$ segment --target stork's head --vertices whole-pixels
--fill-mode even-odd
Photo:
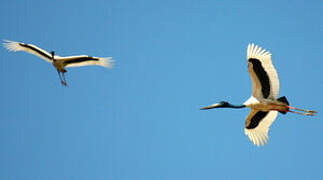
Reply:
[[[54,57],[55,53],[56,52],[52,51],[49,53],[53,56],[51,57]]]
[[[231,106],[228,102],[224,101],[221,101],[215,104],[212,104],[212,105],[200,108],[202,110],[212,109],[215,108],[224,108],[231,107]]]

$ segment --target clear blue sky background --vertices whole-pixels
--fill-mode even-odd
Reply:
[[[56,71],[51,65],[35,56],[21,52],[13,53],[0,48],[1,83],[0,120],[0,180],[124,180],[269,179],[323,179],[323,121],[322,117],[323,61],[322,55],[323,49],[323,5],[321,0],[305,1],[248,1],[138,0],[110,0],[84,1],[80,0],[28,1],[2,0],[0,4],[1,38],[34,44],[48,51],[54,50],[60,56],[85,54],[96,56],[112,56],[116,61],[114,68],[107,70],[101,67],[70,68],[66,75],[69,89],[60,84]],[[227,109],[200,111],[198,107],[224,100],[237,104],[244,102],[251,95],[251,83],[247,72],[246,47],[251,41],[271,51],[274,64],[278,72],[281,85],[280,95],[286,95],[293,106],[317,110],[319,114],[313,118],[291,114],[278,116],[269,133],[270,139],[268,144],[261,148],[254,146],[244,134],[243,128],[248,109],[233,110]]]

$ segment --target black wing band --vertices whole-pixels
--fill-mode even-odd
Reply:
[[[250,119],[249,124],[246,124],[246,128],[248,129],[252,129],[256,128],[259,124],[265,117],[268,113],[268,111],[266,112],[263,111],[259,111]]]
[[[78,58],[67,60],[64,62],[67,64],[79,63],[89,61],[99,61],[99,58],[87,57],[80,57]]]
[[[34,48],[34,47],[27,44],[21,43],[19,43],[20,46],[30,49],[36,52],[40,55],[44,57],[50,59],[48,60],[52,59],[52,57],[45,53],[36,48]]]
[[[251,58],[247,60],[253,64],[253,69],[261,84],[262,88],[261,90],[264,98],[268,98],[270,94],[270,81],[269,77],[267,73],[264,69],[261,63],[258,59],[252,58]]]

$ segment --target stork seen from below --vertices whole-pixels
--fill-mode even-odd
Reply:
[[[93,57],[85,55],[73,56],[62,57],[58,56],[55,55],[54,51],[48,52],[36,46],[31,44],[27,44],[19,42],[10,41],[5,39],[3,44],[5,48],[6,48],[10,51],[24,51],[37,56],[45,60],[53,65],[56,69],[58,73],[61,83],[65,86],[67,86],[64,73],[65,74],[67,72],[64,67],[75,67],[93,65],[102,66],[108,68],[112,66],[112,58],[110,57]]]
[[[245,133],[254,144],[258,146],[267,143],[268,137],[268,131],[270,126],[273,122],[277,116],[278,112],[285,114],[288,112],[311,116],[317,112],[311,110],[307,110],[291,107],[285,96],[278,98],[279,86],[279,80],[275,69],[271,61],[271,53],[253,44],[249,44],[247,49],[247,53],[248,71],[251,78],[252,86],[252,96],[245,102],[241,105],[233,105],[229,103],[224,101],[205,107],[199,108],[203,110],[215,108],[241,108],[248,107],[252,109],[246,119],[244,131]],[[295,110],[297,111],[292,111],[291,109]]]

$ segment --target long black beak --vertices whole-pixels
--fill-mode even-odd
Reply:
[[[201,107],[200,110],[206,110],[216,108],[220,107],[219,106],[219,104],[212,104],[212,105],[204,107]]]

